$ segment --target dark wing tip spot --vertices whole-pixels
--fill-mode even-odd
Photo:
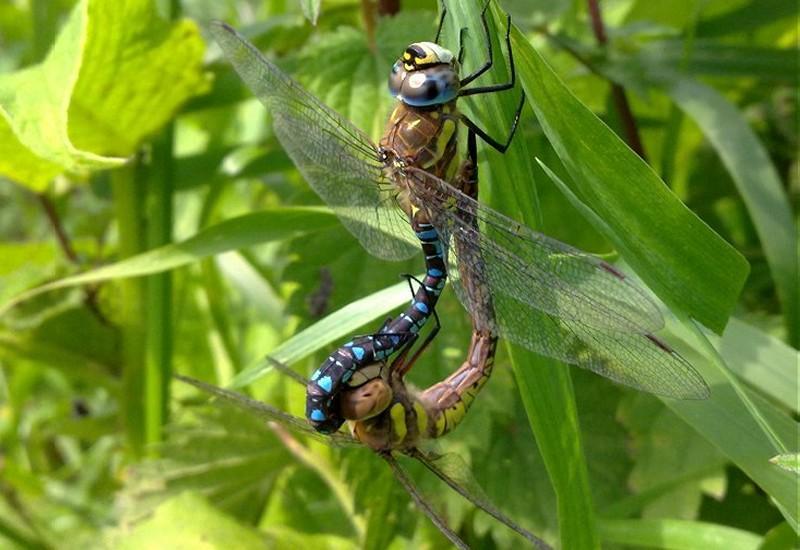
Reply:
[[[610,264],[606,262],[601,261],[599,265],[603,269],[612,275],[621,280],[626,280],[626,275]]]
[[[209,26],[213,29],[223,30],[231,34],[236,34],[236,31],[230,25],[223,21],[217,20],[212,20]]]
[[[644,336],[664,351],[671,354],[676,352],[668,344],[656,336],[650,333],[645,333]]]

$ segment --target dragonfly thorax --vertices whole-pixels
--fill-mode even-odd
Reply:
[[[457,98],[460,88],[460,81],[458,75],[458,61],[450,51],[432,42],[421,42],[410,44],[393,66],[389,78],[389,89],[392,96],[409,105],[416,107],[428,107],[445,104]]]

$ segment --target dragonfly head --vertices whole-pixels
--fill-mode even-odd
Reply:
[[[412,107],[428,107],[445,104],[457,98],[460,88],[460,82],[458,76],[458,61],[450,51],[432,42],[421,42],[410,44],[393,66],[389,78],[389,90],[392,95]]]
[[[381,413],[391,404],[393,397],[393,391],[387,378],[390,371],[384,361],[363,367],[355,372],[339,395],[340,411],[342,416],[348,420],[365,420],[373,417]]]
[[[350,390],[344,390],[341,394],[340,409],[343,417],[348,420],[365,420],[376,416],[384,411],[391,404],[393,397],[393,392],[388,382],[381,378],[375,378],[357,388]]]

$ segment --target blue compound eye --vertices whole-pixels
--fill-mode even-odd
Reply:
[[[446,65],[440,65],[426,69],[409,72],[402,83],[399,98],[408,105],[420,107],[439,105],[452,101],[457,97],[459,89],[459,80],[450,66]]]
[[[398,60],[393,66],[389,78],[388,85],[391,96],[396,97],[400,94],[403,82],[407,75],[407,73],[403,67],[402,61]]]

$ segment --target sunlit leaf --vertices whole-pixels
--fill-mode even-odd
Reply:
[[[36,190],[41,190],[55,176],[65,171],[76,172],[120,166],[141,141],[163,125],[188,98],[203,92],[208,86],[201,65],[204,47],[195,24],[187,20],[172,25],[160,19],[150,0],[127,0],[111,4],[100,0],[83,0],[76,5],[47,58],[40,64],[0,77],[0,174]]]

